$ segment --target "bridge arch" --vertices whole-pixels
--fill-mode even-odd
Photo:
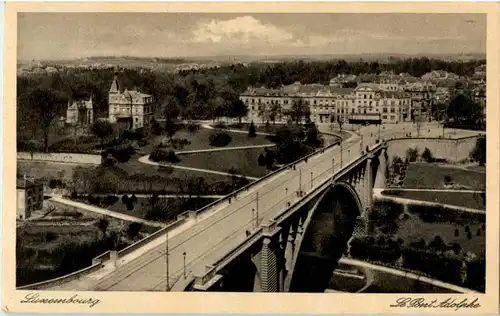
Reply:
[[[291,278],[289,292],[324,292],[328,285],[338,261],[347,249],[347,244],[353,233],[357,218],[362,214],[362,202],[356,190],[347,182],[341,181],[332,184],[310,211],[303,227],[303,233],[296,242],[298,249],[292,260]]]

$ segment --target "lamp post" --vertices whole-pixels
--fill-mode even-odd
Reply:
[[[168,291],[170,290],[169,279],[169,252],[168,235],[168,231],[166,234],[166,291]]]
[[[255,214],[255,209],[252,209],[252,221],[254,228],[256,227]]]
[[[183,252],[183,271],[184,279],[186,279],[186,252]]]
[[[310,179],[311,190],[313,187],[313,172],[310,172],[311,181]]]
[[[333,159],[332,157],[332,175],[334,173],[335,161],[334,157]]]
[[[259,224],[259,207],[258,209],[259,203],[259,192],[256,192],[256,226],[260,225]]]
[[[299,197],[301,194],[301,190],[302,192],[301,187],[301,169],[299,169],[299,191],[298,189],[299,193]]]

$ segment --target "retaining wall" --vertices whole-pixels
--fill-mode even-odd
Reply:
[[[68,163],[83,164],[100,165],[102,161],[101,155],[84,154],[68,153],[37,153],[21,152],[17,152],[17,160],[23,160],[44,161],[51,162]]]
[[[388,148],[387,152],[390,162],[394,156],[398,156],[404,158],[408,149],[418,147],[420,155],[427,147],[435,158],[445,159],[451,162],[458,162],[462,160],[470,158],[470,153],[475,147],[478,136],[471,136],[457,139],[431,138],[392,139],[387,141]]]

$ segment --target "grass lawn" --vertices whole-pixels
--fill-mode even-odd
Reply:
[[[434,239],[435,236],[439,235],[446,244],[458,243],[461,247],[463,252],[469,251],[479,255],[484,253],[486,241],[484,232],[481,228],[483,223],[478,221],[472,221],[467,224],[470,228],[472,238],[468,239],[464,226],[450,223],[425,223],[415,214],[410,214],[409,219],[400,223],[399,228],[395,235],[398,238],[402,238],[405,244],[407,245],[412,242],[416,242],[423,238],[427,244]],[[455,229],[459,229],[459,236],[455,236]],[[480,236],[476,236],[477,229],[480,229]]]
[[[260,154],[264,153],[264,148],[257,148],[255,149],[250,149],[202,153],[178,155],[180,162],[175,165],[194,167],[224,172],[229,172],[229,169],[234,168],[237,174],[253,177],[262,177],[267,173],[266,168],[258,165],[258,158]],[[230,179],[227,176],[226,179]]]
[[[476,190],[484,190],[486,186],[485,179],[485,174],[458,168],[447,167],[436,164],[420,163],[410,163],[407,170],[407,174],[404,183],[404,188],[414,188],[443,189],[444,187],[444,177],[450,175],[453,183],[467,189]]]
[[[253,138],[247,136],[247,134],[239,133],[234,133],[226,131],[227,134],[231,136],[232,140],[226,147],[211,146],[209,143],[209,136],[217,131],[201,128],[197,132],[193,133],[183,129],[176,132],[173,138],[180,139],[185,138],[192,143],[188,145],[185,145],[181,148],[174,149],[174,151],[184,151],[202,149],[207,149],[224,148],[246,146],[272,144],[265,136],[259,135]],[[155,136],[148,146],[147,146],[142,149],[151,151],[156,145],[160,144],[163,139],[167,140],[167,136]]]
[[[482,198],[479,194],[473,193],[451,192],[443,192],[421,191],[399,191],[395,192],[391,192],[390,194],[385,193],[384,195],[390,195],[405,198],[429,202],[433,202],[477,209],[485,209],[485,205]]]
[[[54,178],[58,179],[71,180],[73,171],[77,167],[80,165],[64,163],[44,162],[18,160],[17,165],[18,173],[22,174],[26,173],[26,175],[30,177],[34,177],[38,179],[43,178]]]
[[[362,293],[454,293],[453,291],[435,286],[412,279],[403,277],[380,271],[371,270],[374,276],[373,283]]]
[[[279,129],[285,126],[286,126],[286,124],[278,123],[274,124],[270,123],[266,128],[266,124],[256,123],[254,121],[254,125],[257,132],[273,134],[276,133]],[[227,125],[229,129],[239,130],[246,131],[248,132],[250,124],[251,123],[242,123],[240,128],[236,125],[238,124],[231,124]]]

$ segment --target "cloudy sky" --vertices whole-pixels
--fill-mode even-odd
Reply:
[[[303,14],[252,14],[248,13],[232,14],[138,13],[23,13],[18,15],[18,59],[53,59],[111,55],[120,55],[154,57],[179,57],[225,55],[344,54],[377,53],[411,54],[486,53],[486,15],[456,14]]]

